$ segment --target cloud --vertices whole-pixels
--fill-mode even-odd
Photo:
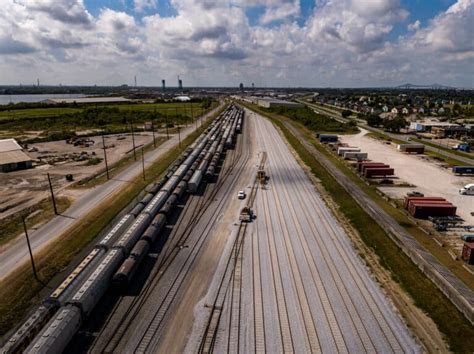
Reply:
[[[157,9],[158,3],[157,5],[157,0],[134,0],[134,7],[135,11],[139,13],[144,11],[148,9]]]
[[[18,41],[10,37],[0,37],[0,55],[24,54],[34,53],[37,49],[29,44]]]
[[[460,0],[425,24],[415,21],[407,26],[404,22],[409,16],[399,0],[316,0],[316,6],[307,18],[301,19],[300,1],[292,0],[169,0],[176,13],[172,16],[150,15],[146,10],[153,9],[157,1],[134,0],[134,15],[104,7],[93,17],[81,0],[0,0],[2,7],[0,15],[0,82],[27,82],[30,77],[52,77],[56,80],[76,84],[119,84],[131,81],[136,73],[142,84],[157,85],[162,78],[174,80],[177,74],[182,75],[186,85],[228,85],[253,82],[259,86],[369,86],[398,84],[408,81],[417,83],[438,82],[455,86],[472,86],[474,51],[471,36],[473,13],[473,0]],[[247,17],[248,9],[262,7],[262,14],[256,24]],[[401,25],[408,31],[394,40],[393,30]]]
[[[86,9],[82,0],[25,0],[20,2],[24,4],[28,11],[39,11],[58,21],[75,25],[82,25],[87,26],[91,24],[92,20],[92,16]]]

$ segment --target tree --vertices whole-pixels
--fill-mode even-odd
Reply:
[[[398,116],[394,119],[385,121],[384,126],[385,130],[386,130],[399,133],[401,129],[406,127],[408,124],[406,120],[402,117],[400,116]]]
[[[343,110],[341,114],[343,118],[349,118],[347,117],[351,116],[352,112],[349,110]]]
[[[371,114],[366,118],[367,122],[368,125],[371,126],[376,127],[381,125],[383,121],[379,116],[380,115],[375,114]]]

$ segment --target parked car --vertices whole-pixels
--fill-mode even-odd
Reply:
[[[238,194],[238,199],[245,199],[246,197],[246,193],[243,191],[239,191]]]
[[[459,190],[459,193],[463,195],[474,195],[474,183],[466,185],[465,187]]]

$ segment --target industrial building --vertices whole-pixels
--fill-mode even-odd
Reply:
[[[74,103],[79,104],[93,104],[112,103],[116,103],[129,102],[130,100],[126,98],[122,97],[85,97],[83,98],[63,98],[49,99],[42,101],[42,103],[55,104],[63,103],[72,104]]]
[[[257,100],[257,104],[262,107],[266,108],[281,107],[294,108],[294,109],[298,108],[302,108],[305,106],[302,104],[278,99],[268,98],[260,98]]]
[[[23,169],[32,168],[32,160],[23,150],[21,146],[17,143],[15,139],[0,139],[0,172],[9,172]]]

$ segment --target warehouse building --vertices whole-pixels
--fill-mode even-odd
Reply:
[[[23,169],[32,168],[32,160],[23,150],[21,146],[17,143],[15,139],[0,139],[0,172],[9,172]]]
[[[302,104],[278,99],[266,98],[259,98],[257,103],[259,106],[267,108],[280,107],[294,108],[294,109],[298,108],[302,108],[305,106]]]

